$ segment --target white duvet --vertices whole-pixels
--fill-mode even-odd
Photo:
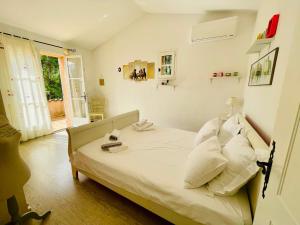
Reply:
[[[247,195],[243,190],[231,197],[225,197],[213,196],[205,187],[194,189],[184,189],[183,181],[185,162],[190,151],[192,151],[194,140],[196,133],[182,130],[156,127],[153,131],[137,132],[130,127],[121,130],[121,139],[128,145],[128,149],[124,151],[116,153],[103,152],[100,147],[104,140],[100,139],[94,141],[80,148],[74,156],[74,163],[79,168],[95,175],[113,184],[145,198],[149,199],[180,214],[190,218],[200,223],[210,225],[236,225],[251,224],[251,215]]]

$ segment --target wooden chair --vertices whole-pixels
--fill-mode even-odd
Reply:
[[[104,118],[105,100],[104,98],[98,97],[96,98],[91,98],[91,100],[89,102],[89,113],[90,121],[93,122],[99,120],[103,120]]]

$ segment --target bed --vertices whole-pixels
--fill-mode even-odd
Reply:
[[[205,187],[194,189],[184,189],[182,176],[184,163],[188,154],[193,148],[193,143],[196,133],[177,129],[155,127],[153,131],[137,132],[132,129],[130,125],[139,120],[139,112],[136,111],[75,128],[68,128],[69,140],[69,155],[72,167],[73,177],[78,179],[78,171],[125,197],[175,224],[222,225],[241,224],[250,225],[252,220],[251,212],[254,214],[259,191],[261,179],[259,175],[248,184],[247,188],[242,189],[238,194],[228,197],[213,196]],[[120,129],[122,138],[125,144],[129,146],[128,150],[117,153],[109,153],[101,151],[101,145],[105,134],[115,129]],[[241,115],[239,120],[246,125],[248,137],[253,147],[268,148],[259,136]]]

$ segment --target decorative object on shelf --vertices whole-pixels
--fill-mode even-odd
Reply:
[[[263,34],[264,33],[259,33],[257,36],[256,40],[257,38],[257,40],[264,39]]]
[[[51,211],[47,212],[40,217],[36,212],[30,211],[21,216],[19,213],[19,208],[17,200],[15,194],[19,192],[27,182],[29,179],[31,174],[29,168],[21,157],[19,153],[19,146],[21,135],[22,134],[12,127],[10,125],[5,117],[0,115],[0,156],[0,166],[1,164],[0,177],[1,182],[0,189],[0,199],[2,200],[7,199],[7,208],[12,220],[7,224],[12,225],[23,224],[30,219],[35,219],[42,220],[50,215]]]
[[[155,75],[155,65],[156,64],[147,62],[148,61],[135,60],[134,62],[130,62],[126,65],[123,65],[123,78],[125,79],[129,79],[137,81],[145,81],[149,79],[154,79]]]
[[[258,34],[257,36],[257,40],[273,38],[276,34],[278,24],[279,20],[279,14],[274,14],[276,15],[273,15],[271,19],[269,21],[268,26],[265,31],[262,31],[264,32]]]
[[[276,15],[273,15],[271,19],[269,21],[268,27],[266,31],[266,38],[271,38],[275,36],[276,34],[279,20],[279,16],[281,15],[278,14],[274,14]]]
[[[170,83],[170,80],[160,80],[160,82],[158,82],[156,87],[157,89],[161,86],[167,87],[171,87],[175,92],[175,89],[177,85],[173,84]]]
[[[239,73],[237,72],[214,72],[212,75],[213,78],[220,77],[225,77],[223,76],[228,77],[235,76],[239,76]]]
[[[218,75],[219,77],[223,77],[224,75],[224,73],[223,72],[219,72]]]
[[[249,79],[248,86],[257,86],[268,85],[272,85],[276,64],[279,49],[278,47],[273,50],[252,64],[251,67]]]
[[[222,79],[238,79],[238,81],[239,83],[242,77],[239,74],[238,72],[225,72],[225,76],[223,72],[221,73],[224,75],[222,75],[219,73],[215,73],[217,72],[213,73],[211,77],[210,76],[210,80],[211,84],[213,80]]]
[[[162,80],[171,80],[175,79],[175,55],[176,55],[175,51],[162,51],[164,52],[160,52],[159,66],[160,70],[158,71],[159,73],[159,79]]]
[[[161,84],[162,85],[168,85],[169,81],[170,80],[164,80],[166,81],[162,81]]]

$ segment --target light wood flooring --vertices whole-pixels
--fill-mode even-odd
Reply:
[[[24,188],[27,201],[33,210],[40,213],[45,211],[51,209],[52,213],[48,219],[42,223],[38,222],[32,222],[29,224],[58,225],[154,225],[170,225],[170,223],[157,216],[97,183],[80,174],[79,181],[74,181],[72,177],[67,154],[67,136],[66,132],[62,132],[40,138],[21,144],[20,150],[21,154],[31,169],[31,178]]]

